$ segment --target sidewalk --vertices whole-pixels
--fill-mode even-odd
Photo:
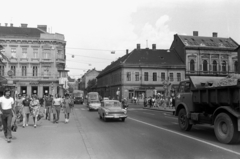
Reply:
[[[0,157],[2,159],[46,159],[53,158],[51,159],[80,158],[86,159],[90,158],[89,154],[83,139],[82,133],[79,129],[79,116],[77,111],[73,112],[75,113],[71,113],[70,122],[67,124],[64,123],[64,115],[61,111],[60,117],[60,121],[58,124],[54,124],[48,120],[42,119],[39,121],[36,128],[33,127],[33,120],[31,116],[29,122],[29,127],[22,128],[20,124],[18,126],[17,132],[12,132],[13,138],[11,143],[7,143],[4,137],[3,132],[0,132],[0,152],[1,150]]]
[[[171,108],[167,107],[165,108],[161,106],[157,107],[152,107],[151,109],[148,105],[148,107],[144,107],[143,103],[139,103],[135,104],[133,103],[129,103],[129,108],[140,108],[153,110],[160,111],[175,112],[175,108]]]

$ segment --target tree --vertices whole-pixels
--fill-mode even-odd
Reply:
[[[93,80],[89,80],[88,83],[86,90],[88,92],[92,91],[92,88],[97,85],[97,80],[95,79],[91,79]]]

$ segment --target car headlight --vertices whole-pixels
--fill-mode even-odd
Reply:
[[[124,111],[124,114],[127,114],[127,111]]]
[[[108,112],[105,112],[106,115],[108,115]]]

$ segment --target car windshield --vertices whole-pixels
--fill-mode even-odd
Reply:
[[[109,101],[105,102],[105,107],[121,107],[121,103],[117,101]]]
[[[98,99],[98,95],[96,94],[89,94],[89,100],[97,100]]]

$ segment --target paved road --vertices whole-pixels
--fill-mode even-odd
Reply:
[[[103,159],[156,159],[166,159],[170,158],[174,159],[213,158],[240,159],[240,144],[234,145],[227,145],[219,143],[216,139],[212,127],[208,126],[201,126],[193,127],[192,131],[188,132],[183,132],[179,130],[177,123],[177,119],[169,112],[149,110],[143,109],[137,106],[130,108],[128,112],[129,117],[125,122],[115,121],[104,122],[100,120],[96,111],[89,112],[84,105],[75,105],[74,115],[72,114],[69,125],[62,122],[58,124],[53,124],[46,120],[42,120],[38,128],[34,129],[33,127],[19,128],[17,133],[14,133],[14,140],[9,144],[4,141],[3,134],[0,135],[0,159],[16,158],[31,159],[49,158],[54,159],[64,158]],[[63,122],[63,115],[61,119]]]

